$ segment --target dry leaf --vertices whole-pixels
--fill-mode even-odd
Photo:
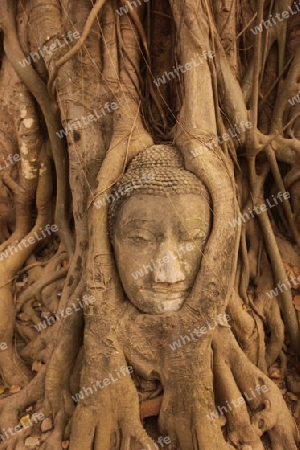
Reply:
[[[30,421],[30,417],[32,417],[28,414],[23,416],[22,416],[19,422],[19,426],[24,427],[28,427],[32,425]]]
[[[298,396],[294,394],[291,392],[287,392],[287,394],[288,398],[294,401],[297,401],[298,400]]]
[[[296,295],[293,299],[293,303],[294,305],[296,310],[299,311],[300,311],[300,295]]]
[[[50,418],[46,418],[41,424],[41,430],[43,433],[48,431],[52,429],[53,428],[53,424],[51,419]]]
[[[293,289],[297,289],[300,287],[300,283],[297,279],[297,278],[300,274],[300,268],[297,267],[292,265],[289,263],[284,263],[284,267],[288,277],[288,279]]]
[[[20,391],[21,390],[20,386],[14,385],[9,389],[10,394],[11,393],[16,393]]]
[[[37,447],[40,443],[40,439],[37,437],[29,437],[25,439],[25,446],[28,447],[33,448]]]
[[[39,372],[41,369],[43,365],[41,362],[42,361],[35,361],[32,365],[32,370],[36,372]]]
[[[269,375],[273,380],[273,378],[275,379],[279,379],[277,380],[283,379],[282,373],[281,372],[279,368],[275,367],[271,367],[269,370]]]
[[[42,306],[41,302],[36,301],[35,302],[34,301],[32,305],[34,306],[32,307],[38,307]]]
[[[29,315],[25,313],[21,312],[22,313],[18,314],[18,319],[22,320],[24,322],[28,322],[30,319]]]

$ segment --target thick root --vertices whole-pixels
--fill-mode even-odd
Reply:
[[[5,430],[14,429],[19,423],[19,415],[20,411],[24,411],[29,406],[34,404],[39,400],[44,397],[45,368],[43,368],[34,379],[24,389],[10,397],[0,400],[1,426],[1,432],[2,436]],[[20,448],[24,445],[24,438],[32,432],[32,428],[23,428],[25,429],[0,444],[0,450],[13,450]]]
[[[239,401],[243,404],[247,403],[247,408],[250,415],[251,423],[250,428],[255,431],[256,435],[260,437],[266,432],[270,437],[272,444],[272,449],[297,450],[296,444],[300,443],[300,439],[299,432],[277,386],[262,372],[249,361],[237,344],[230,330],[219,327],[215,333],[213,343],[214,352],[226,363],[232,374],[232,380],[239,390],[241,394],[238,398],[227,398],[228,403],[233,401],[236,409],[236,402]],[[238,425],[233,424],[234,434],[239,435]],[[223,376],[222,372],[218,371],[219,376]]]

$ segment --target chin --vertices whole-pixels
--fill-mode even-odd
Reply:
[[[180,298],[176,299],[168,300],[162,302],[159,306],[161,307],[161,312],[167,312],[176,311],[180,310],[184,303],[185,299],[186,298]]]

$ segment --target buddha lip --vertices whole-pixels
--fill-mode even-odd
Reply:
[[[178,290],[172,290],[172,288],[163,288],[165,289],[158,288],[154,288],[151,290],[153,293],[162,294],[166,294],[174,296],[175,295],[182,295],[187,293],[188,291],[188,289],[186,288]]]

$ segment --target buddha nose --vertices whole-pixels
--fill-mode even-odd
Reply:
[[[154,281],[158,283],[175,283],[179,282],[184,281],[185,275],[181,267],[181,263],[179,257],[172,251],[173,245],[165,243],[161,243],[157,253],[157,257],[155,267],[153,274]]]

